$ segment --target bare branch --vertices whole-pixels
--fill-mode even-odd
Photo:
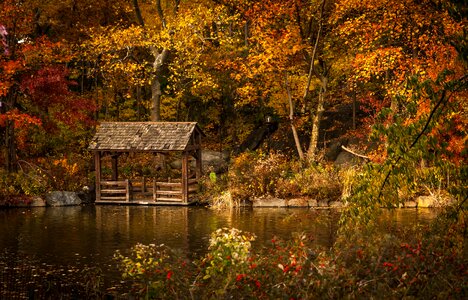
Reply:
[[[166,21],[165,19],[163,10],[161,4],[161,0],[157,0],[156,3],[157,12],[161,22],[162,22],[163,29],[164,28],[166,28]]]
[[[139,5],[138,0],[133,0],[133,5],[135,12],[138,23],[143,27],[145,26],[145,25],[141,12]]]
[[[367,156],[360,154],[357,153],[346,147],[342,145],[341,148],[346,151],[358,157],[368,160],[369,160],[371,159]]]
[[[321,37],[323,24],[322,23],[323,19],[324,9],[326,2],[326,0],[322,0],[320,9],[319,22],[319,27],[317,33],[315,44],[313,50],[312,56],[310,60],[310,66],[307,83],[306,86],[303,97],[304,101],[306,99],[309,93],[310,89],[310,85],[312,78],[312,76],[315,70],[314,67],[314,63],[317,50],[320,38]]]

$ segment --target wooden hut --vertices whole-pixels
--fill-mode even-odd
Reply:
[[[96,177],[96,203],[142,204],[169,205],[187,205],[195,201],[191,195],[197,191],[199,181],[202,172],[201,141],[203,134],[196,122],[108,122],[100,124],[88,148],[94,152]],[[123,154],[141,153],[160,154],[164,155],[177,152],[182,155],[181,178],[171,179],[162,181],[155,178],[119,179],[119,157]],[[102,168],[102,159],[109,156],[111,160],[111,179],[103,179]],[[189,171],[189,159],[195,159],[195,171],[191,178]]]

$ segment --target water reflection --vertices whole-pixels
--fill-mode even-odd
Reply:
[[[223,227],[234,227],[257,234],[257,240],[253,247],[261,247],[274,236],[289,238],[292,232],[306,232],[319,246],[332,246],[340,212],[333,210],[318,210],[275,208],[263,208],[221,211],[216,211],[199,207],[178,207],[102,206],[62,207],[0,210],[0,251],[7,251],[12,254],[23,254],[49,264],[86,265],[98,266],[107,272],[115,268],[112,258],[117,249],[125,253],[138,242],[144,243],[165,244],[192,258],[205,252],[211,232]],[[431,210],[405,210],[388,211],[382,218],[382,222],[390,229],[416,222],[423,223],[434,217],[435,212]]]

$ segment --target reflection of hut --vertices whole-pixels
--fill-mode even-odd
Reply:
[[[201,145],[202,132],[196,123],[192,122],[107,122],[100,125],[88,148],[94,152],[96,175],[96,203],[125,203],[148,204],[173,204],[186,205],[194,201],[191,196],[197,189],[202,170]],[[182,156],[181,177],[174,180],[169,179],[164,181],[153,178],[130,178],[123,180],[119,180],[118,159],[123,154],[136,154],[134,153],[159,154],[180,153]],[[111,179],[105,180],[102,170],[102,160],[108,156],[111,160]],[[189,173],[189,160],[192,156],[195,160],[195,170],[192,179]]]

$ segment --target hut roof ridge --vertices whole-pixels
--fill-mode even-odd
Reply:
[[[102,151],[181,151],[186,149],[190,142],[191,138],[195,131],[202,133],[196,122],[102,122],[98,128],[96,133],[89,146],[89,150]]]

